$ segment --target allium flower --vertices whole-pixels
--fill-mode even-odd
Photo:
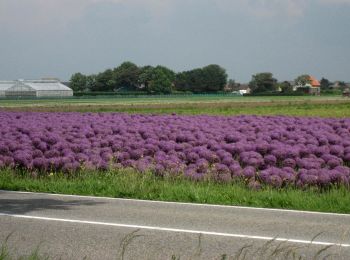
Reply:
[[[196,163],[196,167],[198,170],[198,171],[202,172],[206,172],[208,170],[209,166],[208,160],[207,162],[205,159],[199,159]]]
[[[282,164],[283,164],[284,168],[285,167],[295,168],[296,167],[296,163],[294,159],[288,158],[284,160]]]
[[[330,146],[330,153],[333,155],[338,156],[342,156],[344,153],[344,148],[342,146],[338,145],[334,145]]]
[[[46,171],[48,168],[48,163],[46,159],[42,158],[35,158],[33,161],[33,166],[34,168],[42,171]]]
[[[198,154],[194,152],[191,152],[187,154],[187,159],[189,163],[194,163],[200,158]]]
[[[255,167],[249,166],[245,167],[243,170],[243,174],[244,178],[249,179],[254,178],[256,174],[256,170]]]
[[[239,178],[243,177],[243,170],[239,164],[238,163],[234,163],[229,166],[230,173],[231,171],[231,176],[234,178]]]
[[[164,176],[165,174],[165,167],[163,165],[159,164],[157,164],[156,166],[155,164],[154,170],[156,175],[159,176]]]
[[[249,188],[256,191],[261,189],[261,185],[260,182],[257,181],[252,179],[250,182],[249,180],[248,187]]]
[[[8,155],[10,151],[9,151],[8,147],[4,145],[0,145],[0,155]]]
[[[277,159],[274,155],[267,155],[264,157],[264,161],[266,165],[270,165],[272,166],[276,165]]]
[[[349,164],[350,160],[350,119],[331,119],[276,116],[191,116],[169,115],[132,115],[115,113],[26,113],[0,112],[0,164],[6,167],[26,169],[30,172],[39,171],[61,170],[69,173],[86,169],[103,171],[111,167],[115,168],[132,167],[141,172],[150,167],[155,174],[162,175],[167,174],[178,175],[187,169],[193,170],[191,180],[202,180],[216,174],[219,181],[230,181],[230,178],[243,180],[252,175],[248,185],[255,185],[257,180],[261,184],[268,184],[277,187],[291,185],[304,188],[311,185],[325,186],[331,183],[348,185],[350,174]]]
[[[231,173],[229,169],[226,165],[222,164],[215,164],[212,170],[213,170],[214,177],[216,181],[221,182],[227,182],[231,181],[232,177],[231,178]]]
[[[16,151],[13,156],[14,161],[16,165],[23,167],[31,168],[30,167],[30,165],[32,161],[32,155],[27,151]]]
[[[283,181],[281,177],[277,175],[270,175],[267,180],[267,183],[272,186],[276,188],[278,188],[282,187]]]

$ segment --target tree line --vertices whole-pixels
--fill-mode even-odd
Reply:
[[[140,67],[133,63],[128,61],[123,63],[117,67],[112,69],[108,69],[100,73],[91,75],[84,75],[80,73],[73,74],[70,80],[70,87],[76,92],[125,92],[140,91],[144,93],[157,94],[167,94],[179,92],[192,93],[215,93],[224,91],[230,92],[239,90],[242,86],[231,79],[229,80],[225,69],[216,64],[212,64],[207,66],[177,73],[170,69],[164,66],[144,66]],[[252,94],[267,93],[276,93],[276,92],[288,94],[294,92],[293,87],[298,86],[301,91],[303,86],[310,82],[310,77],[307,75],[299,75],[293,82],[285,81],[280,82],[269,72],[253,74],[251,80],[248,85]],[[332,83],[323,77],[320,82],[321,86],[321,90],[325,91],[329,90]],[[338,82],[340,86],[346,87],[345,82]]]
[[[298,91],[304,92],[305,85],[311,84],[311,80],[309,75],[305,74],[298,76],[292,83],[288,81],[278,82],[276,78],[274,78],[273,74],[269,72],[264,73],[259,73],[252,76],[252,80],[248,83],[252,93],[274,93],[272,92],[290,93],[294,92],[293,88],[296,86]],[[320,87],[321,91],[329,91],[332,84],[327,78],[323,78],[319,81],[320,83]],[[345,82],[338,82],[340,90],[347,87]]]
[[[81,92],[88,91],[114,92],[121,91],[142,91],[154,94],[168,94],[179,91],[183,92],[202,93],[209,93],[223,91],[227,83],[227,74],[225,69],[215,64],[209,65],[202,68],[197,68],[192,70],[176,73],[170,69],[164,66],[146,66],[140,67],[131,62],[125,62],[113,69],[108,69],[100,73],[91,75],[85,75],[81,73],[77,73],[73,74],[70,80],[70,87],[75,91]]]

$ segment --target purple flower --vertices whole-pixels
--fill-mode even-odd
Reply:
[[[232,179],[230,170],[226,165],[222,164],[215,164],[213,168],[213,172],[215,180],[219,182],[230,182],[231,180]]]
[[[254,178],[256,174],[256,170],[255,167],[249,166],[245,167],[243,170],[243,174],[244,178],[249,179]]]

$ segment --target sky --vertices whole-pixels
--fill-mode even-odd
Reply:
[[[97,73],[109,68],[113,68],[125,61],[130,61],[140,65],[164,65],[178,72],[217,63],[226,69],[229,77],[239,82],[249,82],[253,74],[270,71],[279,81],[292,80],[302,74],[310,74],[319,79],[324,77],[332,81],[337,80],[350,81],[350,0],[0,0],[0,80],[15,79],[36,79],[44,77],[57,77],[64,81],[69,79],[73,73],[80,72],[86,74]]]

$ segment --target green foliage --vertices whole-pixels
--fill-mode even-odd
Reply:
[[[190,91],[194,93],[213,93],[223,91],[226,85],[227,81],[227,75],[225,69],[217,65],[213,64],[205,67],[179,73],[176,75],[175,86],[176,90],[183,91]]]
[[[168,68],[162,66],[158,66],[156,67],[147,71],[148,75],[146,77],[148,81],[147,86],[147,91],[154,94],[155,93],[170,94],[172,91],[172,83],[175,77],[175,73],[168,69]]]
[[[172,91],[172,85],[175,77],[175,73],[169,69],[163,66],[151,67],[153,66],[146,66],[142,68],[141,69],[141,70],[138,81],[144,90],[151,94],[170,94]]]
[[[339,81],[338,83],[339,87],[342,91],[346,89],[347,87],[346,83],[343,81]]]
[[[95,89],[96,89],[96,75],[90,75],[88,76],[87,77],[86,82],[87,86],[86,84],[86,89],[87,91],[91,91]]]
[[[147,89],[148,87],[148,85],[151,80],[152,71],[154,70],[154,67],[150,66],[145,66],[140,69],[140,72],[138,80],[138,84],[144,88]]]
[[[87,76],[84,75],[80,73],[76,73],[74,74],[73,74],[70,80],[70,86],[73,90],[74,91],[83,91],[87,89]]]
[[[115,83],[114,88],[118,89],[121,88],[125,88],[129,90],[135,90],[138,86],[138,82],[140,73],[140,69],[138,66],[131,62],[125,62],[113,70],[113,76],[112,76]]]
[[[328,90],[330,85],[331,85],[331,83],[328,79],[322,78],[320,82],[320,85],[321,91],[324,90]]]
[[[273,79],[273,74],[268,72],[264,72],[266,73],[259,73],[252,76],[252,80],[250,81],[249,86],[253,94],[254,93],[268,92],[272,92],[276,91],[277,83],[277,81],[274,77]]]
[[[215,92],[222,91],[227,83],[227,75],[226,70],[218,65],[214,64],[207,66],[203,68],[204,78],[206,85],[206,91],[204,92]]]
[[[342,90],[340,89],[321,89],[321,94],[324,95],[342,95]]]
[[[94,91],[87,91],[83,92],[74,92],[74,96],[77,97],[99,97],[97,98],[106,97],[114,97],[135,96],[144,96],[148,95],[148,93],[144,91],[128,91],[112,92]]]
[[[273,91],[275,92],[259,92],[248,94],[244,94],[245,97],[297,97],[304,96],[306,95],[302,92],[297,91],[289,92],[279,92]]]
[[[306,74],[304,74],[299,76],[294,80],[294,81],[296,85],[301,86],[305,86],[306,84],[310,84],[311,82],[310,76]]]
[[[91,91],[113,91],[116,83],[113,77],[113,71],[110,69],[108,69],[103,72],[98,74],[95,78],[95,81],[92,87]]]
[[[192,70],[179,73],[176,75],[175,86],[176,90],[181,91],[189,91],[195,93],[199,93],[203,91],[205,82],[204,83],[202,79],[203,77],[202,69],[194,69]]]
[[[283,81],[285,82],[279,83],[277,85],[281,90],[282,93],[293,93],[293,86],[287,81]]]
[[[74,74],[71,79],[71,85],[74,90],[79,92],[86,91],[113,92],[121,89],[129,91],[134,91],[142,88],[150,93],[158,93],[167,94],[176,91],[199,93],[217,93],[224,90],[227,82],[227,75],[225,69],[216,64],[212,64],[201,68],[183,72],[176,75],[173,71],[163,66],[151,67],[153,66],[147,66],[140,68],[132,62],[125,62],[116,68],[112,69],[108,69],[96,75],[92,75],[86,76],[79,73]]]

